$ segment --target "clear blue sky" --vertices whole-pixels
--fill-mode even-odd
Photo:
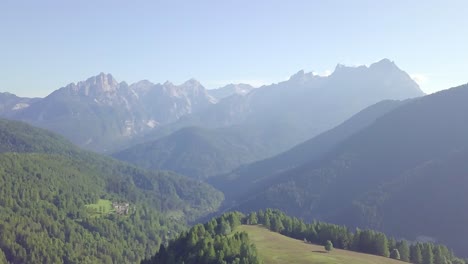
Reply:
[[[424,91],[431,92],[468,82],[468,1],[403,0],[361,1],[346,0],[294,1],[215,0],[211,1],[129,1],[109,0],[85,1],[44,0],[40,1],[2,0],[0,4],[0,91],[7,91],[23,96],[43,96],[71,82],[83,80],[100,72],[112,73],[118,81],[134,82],[145,78],[156,83],[169,80],[177,84],[193,77],[210,89],[231,82],[269,83],[283,80],[301,69],[323,73],[333,69],[338,62],[349,65],[368,64],[386,58],[393,60],[401,68],[417,78]]]

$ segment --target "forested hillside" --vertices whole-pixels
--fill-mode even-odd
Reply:
[[[256,247],[250,241],[247,234],[235,232],[236,227],[240,225],[244,215],[235,212],[225,214],[218,218],[214,219],[203,225],[199,224],[191,228],[188,232],[184,232],[175,240],[169,243],[167,248],[163,245],[155,256],[148,260],[142,262],[142,264],[157,264],[159,263],[172,264],[180,263],[193,264],[203,263],[208,264],[220,264],[224,263],[241,264],[258,264],[262,263],[261,259],[258,257]]]
[[[176,235],[185,228],[186,222],[213,211],[219,206],[223,195],[208,186],[169,172],[148,172],[109,158],[79,150],[62,138],[48,132],[20,123],[0,119],[0,144],[2,152],[0,158],[0,247],[7,260],[12,263],[134,263],[154,253],[161,243]]]

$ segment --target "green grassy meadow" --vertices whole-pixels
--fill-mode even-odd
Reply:
[[[242,225],[235,230],[247,232],[251,241],[255,243],[259,254],[263,260],[265,264],[287,264],[291,263],[300,264],[384,264],[404,264],[404,262],[382,257],[366,254],[343,250],[335,249],[328,253],[325,251],[323,246],[306,243],[300,240],[293,239],[268,230],[260,226],[256,226]]]
[[[110,200],[103,199],[99,199],[97,203],[93,204],[86,205],[88,213],[92,216],[90,217],[101,217],[106,215],[114,211],[114,209]]]

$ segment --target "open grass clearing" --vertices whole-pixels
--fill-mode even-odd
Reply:
[[[261,226],[256,226],[242,225],[235,230],[238,231],[244,231],[248,233],[251,241],[255,243],[259,254],[263,260],[265,264],[287,264],[291,263],[302,264],[386,264],[404,264],[405,262],[395,260],[383,257],[344,250],[334,249],[328,253],[325,251],[323,246],[306,243],[301,240],[296,240],[268,230]]]

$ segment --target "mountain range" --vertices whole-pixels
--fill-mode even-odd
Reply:
[[[333,74],[328,77],[321,77],[301,70],[287,81],[255,89],[245,84],[232,85],[208,91],[196,80],[192,79],[180,85],[175,85],[169,82],[162,84],[154,84],[148,81],[140,81],[130,85],[115,80],[112,75],[103,73],[80,82],[71,84],[59,89],[42,99],[14,98],[0,97],[0,115],[7,118],[19,120],[59,133],[78,145],[94,151],[109,153],[141,143],[145,143],[168,135],[182,128],[193,126],[211,129],[235,126],[266,139],[262,146],[265,150],[248,161],[253,161],[277,154],[338,124],[369,105],[384,99],[404,99],[423,95],[417,84],[391,61],[385,59],[370,66],[350,67],[338,65]],[[275,137],[275,144],[268,143]],[[305,114],[309,118],[302,118]]]
[[[129,86],[124,82],[117,82],[112,75],[102,73],[84,81],[70,84],[55,91],[43,99],[36,99],[32,102],[27,104],[23,103],[26,99],[18,97],[13,107],[0,97],[1,101],[6,107],[1,113],[4,117],[19,120],[54,131],[66,137],[77,145],[99,152],[106,152],[114,146],[118,145],[139,134],[144,133],[154,128],[174,121],[184,115],[198,111],[215,102],[214,98],[207,94],[206,90],[196,80],[190,80],[180,85],[175,85],[169,82],[162,84],[154,84],[148,81],[141,81]]]
[[[114,154],[120,159],[150,168],[175,170],[188,176],[199,178],[206,178],[225,173],[241,165],[256,161],[276,155],[339,124],[366,107],[386,99],[403,99],[416,97],[424,95],[417,85],[408,75],[389,60],[383,60],[369,66],[349,67],[338,65],[334,73],[327,77],[323,77],[301,71],[294,75],[287,81],[254,89],[244,95],[232,95],[202,110],[183,117],[173,123],[155,129],[146,135],[134,146]],[[202,130],[197,130],[197,136],[192,135],[185,140],[191,139],[190,144],[184,143],[175,148],[173,142],[178,130],[188,127],[201,127],[206,135],[200,137]],[[188,161],[188,165],[174,166],[170,164],[179,164],[180,157],[199,157]],[[217,149],[215,156],[204,155],[203,149]],[[166,148],[161,146],[172,146]]]

